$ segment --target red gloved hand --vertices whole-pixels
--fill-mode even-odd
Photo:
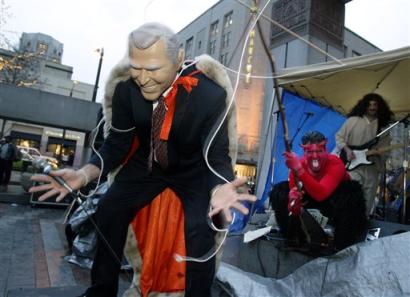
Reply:
[[[288,211],[289,211],[291,215],[297,216],[300,215],[302,204],[302,200],[304,193],[303,191],[301,192],[298,191],[297,187],[293,187],[290,191],[288,195]]]
[[[286,164],[288,168],[297,172],[298,171],[302,168],[301,164],[298,157],[295,153],[291,152],[285,152],[284,155],[286,160],[285,161]]]

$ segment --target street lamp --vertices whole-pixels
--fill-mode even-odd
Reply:
[[[75,85],[79,83],[78,81],[74,80],[73,82],[72,80],[72,85],[69,95],[69,97],[72,97],[73,93],[73,92]]]
[[[99,80],[101,69],[104,53],[104,49],[103,47],[98,49],[95,51],[100,53],[100,56],[99,62],[96,79],[93,92],[92,101],[93,102],[97,101],[96,100],[97,92],[98,88]]]

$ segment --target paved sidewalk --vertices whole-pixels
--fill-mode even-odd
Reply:
[[[30,199],[30,194],[25,191],[21,185],[21,177],[22,173],[18,171],[13,170],[11,175],[10,182],[8,186],[7,191],[4,191],[0,190],[0,202],[12,203],[23,204],[28,204]],[[28,175],[27,173],[26,176]]]
[[[90,282],[89,271],[68,263],[63,259],[67,252],[67,246],[62,222],[65,210],[61,208],[48,208],[41,206],[32,207],[15,203],[0,203],[0,268],[0,297],[62,296],[66,297],[77,296],[77,292],[83,290]],[[121,281],[120,285],[121,289],[127,286],[127,282]]]

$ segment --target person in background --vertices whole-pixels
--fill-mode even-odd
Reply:
[[[9,136],[4,137],[4,142],[0,149],[0,191],[7,191],[11,176],[13,166],[13,162],[17,159],[18,151],[17,147],[11,142],[12,138]]]
[[[302,230],[299,217],[302,207],[319,209],[323,215],[329,218],[329,222],[334,226],[334,242],[336,249],[342,249],[363,239],[367,224],[363,196],[360,185],[356,181],[351,181],[342,161],[337,156],[329,154],[326,147],[327,140],[323,134],[317,131],[306,132],[302,139],[303,157],[299,158],[294,152],[285,152],[286,164],[290,170],[289,180],[275,185],[270,194],[270,200],[275,213],[276,219],[283,234],[291,243],[299,245],[305,243],[305,236]],[[300,192],[296,186],[295,176],[303,184]]]
[[[337,151],[344,151],[347,161],[357,158],[350,146],[361,146],[374,139],[379,132],[388,125],[393,118],[393,113],[383,97],[375,93],[371,93],[365,95],[351,110],[346,121],[335,135]],[[390,138],[387,133],[382,135],[377,144],[371,147],[374,154],[368,158],[373,164],[359,166],[353,170],[349,171],[350,176],[361,184],[363,190],[366,203],[366,214],[369,218],[375,207],[374,203],[376,196],[380,174],[384,168],[383,163],[385,159],[382,155],[378,153],[377,149],[386,146],[390,145]]]

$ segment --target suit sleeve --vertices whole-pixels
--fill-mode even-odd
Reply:
[[[213,136],[224,115],[226,106],[226,93],[222,91],[220,96],[214,100],[204,127],[201,139],[202,145],[204,149],[204,153],[211,140],[211,144],[207,156],[209,163],[214,170],[229,181],[233,181],[234,177],[231,161],[229,154],[229,140],[227,120],[226,119],[212,141]],[[213,189],[217,185],[226,183],[227,182],[219,177],[210,170],[209,171],[208,181],[209,187],[209,191]]]
[[[93,164],[103,170],[103,174],[106,174],[118,167],[125,158],[131,147],[133,138],[135,134],[135,130],[124,132],[115,131],[114,129],[110,129],[108,137],[105,140],[99,151],[99,153],[104,161],[102,166],[99,156],[95,155],[91,158],[89,163]],[[120,130],[127,130],[135,126],[133,119],[130,98],[129,89],[125,82],[120,82],[116,87],[113,97],[112,108],[112,122],[111,126]]]

